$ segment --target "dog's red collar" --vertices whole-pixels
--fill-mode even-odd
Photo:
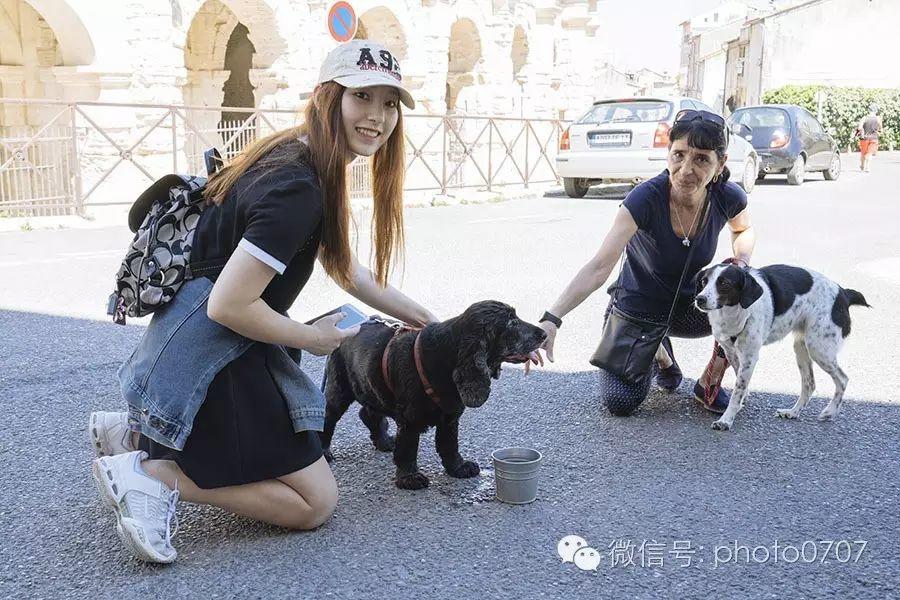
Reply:
[[[383,379],[388,390],[396,397],[396,394],[390,379],[388,368],[388,363],[390,348],[395,338],[401,333],[414,330],[413,328],[405,326],[396,328],[393,335],[388,341],[383,352],[381,364]]]
[[[416,338],[414,344],[414,360],[421,383],[426,393],[436,405],[440,405],[440,399],[433,387],[426,376],[422,360],[421,341],[421,331],[416,334]]]
[[[385,384],[389,391],[396,397],[396,393],[392,384],[388,369],[390,348],[396,337],[401,333],[412,331],[417,331],[413,350],[415,366],[421,383],[426,393],[429,397],[436,405],[440,405],[440,399],[427,377],[423,365],[420,338],[421,329],[405,326],[395,330],[395,332],[386,345],[381,360],[382,374]]]

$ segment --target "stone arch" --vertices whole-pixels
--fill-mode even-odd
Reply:
[[[97,52],[87,25],[91,21],[79,7],[81,0],[4,0],[0,6],[0,96],[40,99],[96,99],[96,74],[78,67],[95,64]],[[74,151],[70,122],[62,106],[39,104],[28,105],[10,103],[0,106],[0,137],[15,140],[0,147],[0,164],[6,163],[13,156],[11,148],[19,147],[14,172],[6,171],[0,190],[0,201],[28,206],[19,214],[46,215],[73,214],[75,207],[74,171],[69,158]],[[19,140],[30,139],[28,144],[21,146]],[[9,214],[18,214],[14,208]]]
[[[19,0],[8,5],[9,11],[5,9],[0,12],[0,65],[35,68],[58,66],[62,65],[62,55],[57,35],[45,18],[28,3],[23,0]]]
[[[58,43],[59,55],[58,66],[68,66],[89,65],[94,61],[95,55],[94,44],[89,33],[82,20],[67,0],[19,0],[19,4],[26,4],[46,22]]]
[[[224,70],[225,56],[228,40],[236,26],[240,23],[235,13],[225,4],[217,0],[206,0],[198,10],[191,21],[187,33],[186,43],[184,47],[184,57],[185,67],[190,71],[209,71]]]
[[[184,46],[185,84],[183,90],[184,102],[189,105],[218,107],[227,106],[252,108],[261,105],[265,97],[276,91],[267,70],[281,55],[287,46],[279,31],[273,10],[264,0],[205,0],[194,12],[185,15],[188,24]],[[255,137],[255,128],[252,123],[232,144],[225,145],[242,127],[250,112],[229,111],[221,112],[193,110],[188,113],[192,122],[209,141],[216,144],[229,155]],[[189,141],[187,149],[188,155],[194,155],[208,143],[199,138]]]
[[[408,47],[406,35],[402,25],[393,11],[383,6],[378,6],[368,10],[359,17],[359,24],[355,39],[369,39],[383,43],[401,63],[406,60],[408,53]]]
[[[94,46],[84,24],[69,4],[62,0],[6,0],[0,13],[0,96],[33,98],[66,97],[66,86],[72,78],[74,67],[89,64],[94,61]],[[58,111],[57,109],[39,106],[12,105],[0,108],[0,125],[40,124]]]
[[[187,68],[197,68],[198,63],[202,64],[202,50],[214,50],[212,55],[207,54],[209,63],[220,68],[224,60],[225,47],[232,31],[239,21],[248,29],[248,37],[256,50],[252,67],[256,69],[265,69],[273,65],[288,47],[281,33],[273,9],[266,0],[206,0],[192,13],[185,12],[183,22],[189,23],[184,46],[185,50],[185,63]]]
[[[448,112],[452,111],[457,109],[457,99],[461,90],[476,83],[475,69],[477,64],[483,59],[481,36],[475,23],[467,17],[463,17],[454,22],[451,27],[448,51],[448,62],[445,100]]]
[[[205,0],[194,13],[186,16],[189,20],[184,47],[184,64],[187,72],[184,93],[185,103],[208,106],[222,106],[224,93],[223,88],[230,75],[226,62],[226,54],[236,28],[240,25],[247,31],[241,47],[253,47],[252,57],[248,67],[250,80],[267,80],[267,71],[286,49],[286,44],[280,33],[272,9],[263,0]],[[264,96],[274,92],[274,86],[255,83],[254,105],[259,106]]]

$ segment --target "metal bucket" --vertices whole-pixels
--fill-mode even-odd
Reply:
[[[491,455],[494,463],[496,491],[497,499],[503,502],[513,504],[526,504],[534,501],[537,497],[538,477],[543,455],[535,449],[519,447],[512,447],[495,450]]]

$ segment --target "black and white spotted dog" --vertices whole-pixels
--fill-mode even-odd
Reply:
[[[869,306],[861,292],[845,289],[819,273],[802,268],[784,265],[773,265],[757,269],[720,264],[702,271],[698,276],[695,303],[698,309],[708,313],[713,335],[723,349],[737,376],[735,387],[726,411],[713,425],[713,429],[728,430],[747,397],[749,383],[762,346],[784,338],[790,332],[794,332],[794,348],[802,382],[801,392],[793,408],[777,410],[778,417],[796,419],[814,391],[813,361],[832,377],[836,388],[833,398],[819,416],[819,420],[832,420],[838,415],[848,378],[837,362],[837,355],[850,331],[849,307],[854,305]]]

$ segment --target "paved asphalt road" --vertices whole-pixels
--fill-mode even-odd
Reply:
[[[465,413],[461,427],[461,451],[484,468],[480,478],[459,481],[443,475],[430,435],[424,436],[419,461],[433,485],[416,493],[394,488],[390,456],[374,452],[352,410],[340,424],[335,440],[336,470],[341,496],[335,517],[316,532],[290,533],[228,515],[217,509],[181,504],[177,563],[164,568],[137,563],[121,548],[109,510],[101,506],[90,480],[86,420],[89,411],[122,407],[113,374],[141,336],[142,324],[122,328],[106,322],[102,307],[128,234],[125,228],[0,233],[0,407],[3,415],[0,441],[0,597],[98,597],[513,598],[781,598],[895,598],[900,579],[898,496],[900,404],[896,397],[900,245],[897,240],[900,156],[884,154],[872,174],[858,173],[854,158],[845,158],[845,174],[834,184],[812,174],[800,189],[775,178],[760,184],[750,198],[759,240],[755,263],[787,262],[812,267],[865,294],[875,309],[853,309],[853,332],[841,358],[850,379],[844,411],[837,423],[821,424],[815,418],[834,386],[817,368],[818,391],[800,422],[777,420],[774,409],[791,405],[801,386],[789,342],[766,347],[754,377],[750,401],[733,432],[712,432],[712,418],[689,397],[691,379],[673,396],[654,392],[633,418],[612,418],[598,404],[596,375],[586,361],[600,333],[605,294],[598,293],[568,317],[559,337],[556,363],[526,377],[520,368],[506,368],[485,407]],[[408,210],[408,256],[402,289],[446,318],[474,301],[492,297],[515,304],[523,317],[534,320],[597,247],[621,198],[607,191],[575,201],[555,191],[536,201]],[[531,445],[545,454],[538,502],[512,507],[494,501],[490,451],[506,445]],[[291,313],[307,319],[347,299],[318,273]],[[583,571],[557,557],[557,542],[565,535],[579,535],[604,556],[597,571]],[[688,377],[696,375],[710,354],[710,340],[676,341],[676,353]],[[312,377],[320,378],[323,360],[310,357],[305,364]],[[612,566],[631,549],[634,564]],[[695,553],[676,553],[683,544]]]

